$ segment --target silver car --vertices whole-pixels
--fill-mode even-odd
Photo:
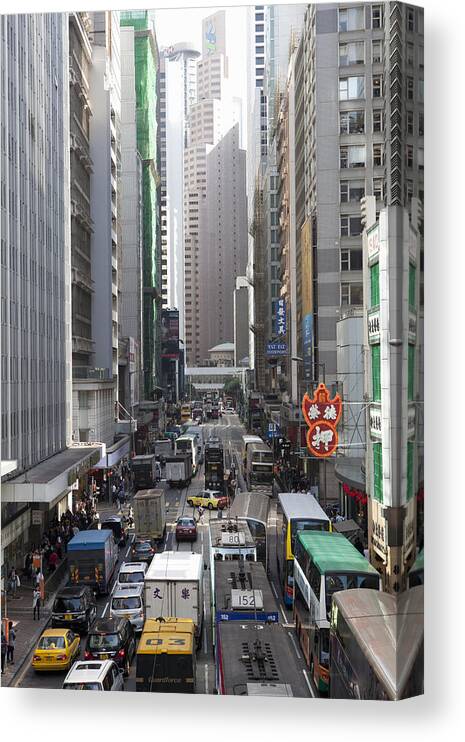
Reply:
[[[143,595],[143,584],[129,585],[115,589],[111,596],[110,603],[110,618],[127,618],[131,623],[135,631],[142,631],[145,619],[145,613]]]

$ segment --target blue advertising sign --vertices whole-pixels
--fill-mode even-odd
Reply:
[[[287,343],[272,342],[268,342],[266,346],[266,355],[269,357],[285,356],[288,354],[288,350]]]
[[[303,359],[304,379],[312,379],[313,353],[313,315],[309,313],[304,316],[302,322],[302,337]]]
[[[246,621],[255,621],[277,623],[279,622],[279,616],[277,612],[271,612],[257,611],[256,613],[240,611],[232,612],[220,611],[216,611],[216,622],[235,620]]]
[[[276,301],[276,323],[275,334],[279,336],[280,335],[286,335],[287,329],[287,319],[286,300],[283,298],[281,298]]]
[[[279,426],[275,423],[269,423],[268,426],[267,434],[266,434],[268,439],[281,436],[281,432]]]

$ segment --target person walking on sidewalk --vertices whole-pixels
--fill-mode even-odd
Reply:
[[[37,620],[40,620],[40,614],[41,598],[40,591],[38,587],[35,587],[33,593],[33,599],[32,603],[33,607],[33,620],[35,620],[36,618],[36,614],[37,612]]]
[[[8,635],[7,658],[7,663],[14,664],[14,652],[16,636],[16,633],[13,627],[13,623],[14,622],[10,621],[8,627]]]
[[[6,636],[4,632],[3,626],[2,625],[1,636],[1,673],[4,674],[5,663],[6,659],[7,651],[7,641]]]

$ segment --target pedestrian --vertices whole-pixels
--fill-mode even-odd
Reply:
[[[203,519],[204,508],[200,505],[198,509],[199,517],[199,521],[202,522],[203,522],[202,517]]]
[[[16,636],[16,633],[13,627],[13,622],[9,620],[8,629],[8,635],[7,658],[7,663],[14,664],[14,652]]]
[[[1,637],[1,673],[4,674],[5,663],[6,659],[7,651],[7,641],[5,633],[2,624]]]
[[[36,618],[36,612],[37,614],[37,618],[39,621],[40,619],[40,614],[41,598],[40,591],[38,587],[35,587],[33,591],[33,603],[32,601],[33,609],[33,620],[35,620]]]
[[[41,582],[42,582],[44,578],[43,574],[40,569],[41,568],[37,568],[34,577],[34,587],[36,587],[40,589]]]
[[[17,588],[21,587],[20,586],[20,581],[19,577],[16,572],[15,568],[13,567],[10,572],[9,579],[9,586],[12,597],[14,598],[16,595]]]
[[[51,551],[48,561],[49,571],[53,573],[56,569],[58,558],[57,552],[54,550]]]
[[[116,493],[116,505],[117,511],[119,511],[121,506],[119,493]]]

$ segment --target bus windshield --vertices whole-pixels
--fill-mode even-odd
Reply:
[[[291,549],[293,554],[294,552],[295,542],[297,534],[302,531],[328,531],[328,522],[312,519],[291,519]]]
[[[176,448],[181,451],[192,450],[192,439],[186,440],[179,440],[179,438],[176,442]]]
[[[370,574],[356,574],[352,573],[344,574],[339,573],[337,574],[330,574],[325,576],[326,611],[329,620],[331,612],[331,602],[333,593],[344,590],[359,588],[379,590],[379,576]]]

